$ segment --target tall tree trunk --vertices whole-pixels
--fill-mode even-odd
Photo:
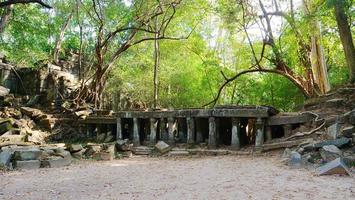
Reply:
[[[53,60],[54,58],[54,63],[57,65],[59,65],[59,57],[61,49],[61,47],[64,37],[65,32],[73,15],[73,12],[71,12],[65,21],[61,28],[60,34],[59,35],[57,39],[54,51]]]
[[[335,4],[335,6],[334,11],[336,19],[340,37],[344,51],[349,70],[349,82],[351,83],[355,83],[355,50],[351,32],[349,24],[347,15],[346,15],[344,7],[345,2],[344,1],[340,1]]]
[[[309,26],[311,34],[311,43],[310,62],[312,69],[312,73],[314,82],[318,88],[320,93],[324,94],[330,90],[330,86],[327,69],[326,63],[324,58],[323,49],[321,43],[321,38],[319,22],[315,18],[311,18],[310,26]],[[304,3],[305,11],[309,17],[312,17],[312,13],[315,11],[314,5],[311,0],[304,0],[303,3]]]
[[[153,108],[155,109],[157,108],[158,100],[158,88],[159,84],[158,79],[158,73],[160,61],[160,51],[159,40],[156,38],[159,38],[159,33],[155,33],[154,48],[154,93]],[[157,32],[158,30],[158,20],[156,16],[155,21],[155,28]]]
[[[8,5],[10,6],[7,6],[4,10],[0,20],[0,34],[2,34],[3,33],[5,29],[7,24],[8,24],[9,19],[12,13],[13,7],[13,5]]]

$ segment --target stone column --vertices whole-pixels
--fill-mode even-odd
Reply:
[[[186,118],[187,126],[187,143],[190,144],[194,144],[195,140],[194,142],[195,124],[194,118],[188,117]]]
[[[140,121],[136,118],[133,118],[133,143],[135,146],[139,146],[140,145],[139,130],[139,126],[138,121]]]
[[[266,126],[266,141],[271,141],[272,139],[272,137],[271,126]]]
[[[203,130],[202,125],[203,127],[202,119],[200,118],[196,118],[196,143],[202,143],[203,141],[203,132],[202,132]]]
[[[216,124],[215,117],[210,117],[209,120],[209,148],[215,148],[217,147],[216,136]]]
[[[150,118],[150,142],[151,144],[155,144],[156,143],[157,129],[158,122],[157,119],[153,118]]]
[[[160,121],[160,140],[166,141],[167,143],[168,138],[168,134],[166,128],[166,120],[165,118],[161,118]]]
[[[262,119],[260,118],[258,118],[256,122],[255,128],[256,126],[256,131],[255,148],[255,149],[259,151],[263,150],[261,149],[264,142],[264,123]]]
[[[122,125],[121,118],[117,118],[116,127],[117,131],[116,129],[116,140],[121,140],[123,139],[122,130]]]
[[[240,149],[240,119],[238,118],[232,118],[232,134],[231,143],[231,147],[238,150]]]
[[[284,125],[283,126],[284,132],[284,136],[287,137],[291,136],[292,134],[292,125],[290,124],[286,124]]]
[[[174,142],[174,131],[176,127],[175,118],[171,117],[169,117],[168,120],[168,143],[170,144],[174,144],[175,140]]]

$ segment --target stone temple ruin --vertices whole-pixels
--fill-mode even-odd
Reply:
[[[182,143],[189,145],[199,144],[203,143],[212,149],[222,146],[237,150],[247,145],[255,145],[255,150],[261,150],[264,143],[274,139],[291,135],[292,128],[301,124],[312,120],[314,116],[306,114],[288,115],[275,115],[279,112],[272,107],[260,106],[229,106],[225,107],[219,107],[212,109],[193,109],[171,110],[147,111],[139,111],[99,112],[79,121],[86,126],[86,132],[88,137],[98,137],[103,134],[111,135],[118,140],[127,139],[131,140],[135,146],[144,145],[152,145],[161,140],[169,144]]]

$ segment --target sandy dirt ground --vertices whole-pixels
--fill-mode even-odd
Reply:
[[[134,157],[129,159],[97,162],[93,161],[80,161],[68,167],[53,169],[43,169],[28,171],[20,171],[8,172],[0,174],[0,199],[96,199],[142,199],[146,200],[153,199],[236,199],[326,199],[355,199],[355,179],[350,177],[327,176],[317,177],[312,170],[300,169],[290,169],[280,163],[278,158],[274,156],[268,157],[221,156],[217,157],[183,158],[154,158]]]

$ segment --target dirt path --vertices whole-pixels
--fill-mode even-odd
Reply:
[[[222,156],[220,157],[186,158],[175,159],[171,158],[148,158],[136,157],[131,159],[102,162],[81,161],[67,168],[51,169],[44,169],[29,171],[20,171],[0,174],[0,199],[113,199],[240,199],[351,199],[355,199],[355,179],[348,177],[327,176],[317,177],[310,171],[303,169],[290,170],[279,163],[275,157],[268,158],[262,157],[257,158],[245,157]]]

